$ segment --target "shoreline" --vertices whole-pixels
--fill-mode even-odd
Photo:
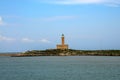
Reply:
[[[62,56],[60,55],[12,55],[9,57],[32,57],[45,56]],[[110,55],[67,55],[70,56],[109,56],[110,58]],[[115,55],[111,55],[116,57],[118,56]],[[119,54],[118,58],[120,56]],[[65,56],[66,56],[66,55],[65,54]]]

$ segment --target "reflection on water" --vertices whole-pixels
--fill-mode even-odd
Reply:
[[[120,57],[100,56],[102,57],[96,56],[52,56],[44,57],[40,56],[42,57],[0,57],[0,80],[120,80]]]

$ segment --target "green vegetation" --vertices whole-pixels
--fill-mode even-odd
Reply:
[[[27,51],[24,53],[22,53],[18,55],[12,55],[15,56],[19,56],[17,57],[26,56],[120,56],[120,50],[76,50],[70,49],[66,50],[54,49],[48,49],[46,50],[37,50]]]

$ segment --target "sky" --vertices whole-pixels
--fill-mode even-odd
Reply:
[[[64,34],[65,36],[65,40],[66,44],[68,44],[70,49],[89,50],[103,50],[116,49],[120,50],[120,0],[11,0],[0,0],[0,52],[23,52],[29,50],[35,50],[52,49],[56,48],[56,44],[60,44],[61,42],[61,35]]]

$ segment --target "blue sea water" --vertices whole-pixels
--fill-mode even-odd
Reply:
[[[0,80],[120,80],[120,57],[101,56],[45,56],[41,56],[39,57],[0,57]]]

